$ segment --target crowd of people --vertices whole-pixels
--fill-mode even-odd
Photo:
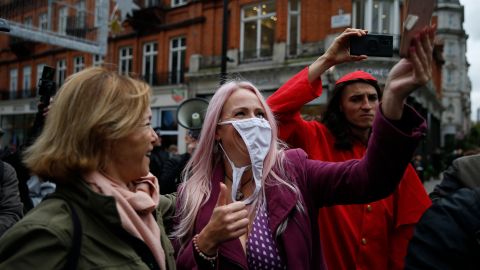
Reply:
[[[21,155],[30,176],[53,182],[55,191],[44,197],[25,216],[15,171],[8,163],[0,162],[0,269],[315,269],[476,269],[475,256],[480,249],[479,180],[479,155],[457,159],[444,174],[444,180],[429,197],[417,173],[419,165],[411,162],[418,144],[426,132],[426,121],[411,107],[405,103],[408,96],[431,80],[434,29],[428,26],[414,39],[407,58],[403,58],[391,69],[383,90],[374,76],[362,70],[346,74],[337,80],[321,121],[306,121],[300,114],[301,107],[322,94],[321,75],[330,68],[343,63],[362,61],[368,57],[349,55],[349,39],[368,34],[363,29],[347,29],[334,40],[324,54],[289,80],[266,100],[254,84],[246,81],[230,81],[220,86],[210,100],[201,131],[190,130],[184,139],[188,150],[182,154],[166,151],[162,146],[161,130],[151,126],[151,87],[144,82],[98,67],[85,69],[69,77],[59,90],[49,110],[43,131]]]

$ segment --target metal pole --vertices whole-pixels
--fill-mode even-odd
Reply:
[[[222,47],[221,64],[220,85],[222,85],[226,82],[227,76],[227,52],[228,30],[228,0],[223,0],[223,19],[222,40]]]

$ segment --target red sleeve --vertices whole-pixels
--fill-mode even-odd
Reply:
[[[416,224],[425,211],[430,207],[431,201],[424,187],[414,169],[410,164],[405,171],[403,178],[399,185],[398,190],[395,195],[396,203],[396,213],[395,220],[396,218],[395,226],[398,228],[404,225]]]
[[[279,124],[279,138],[285,141],[287,141],[296,131],[298,136],[302,127],[308,123],[302,119],[300,113],[302,106],[321,95],[322,91],[322,83],[320,79],[310,83],[308,79],[308,67],[306,67],[289,80],[271,96],[267,100],[267,102],[275,116],[277,121]]]
[[[390,250],[389,255],[389,265],[388,269],[395,270],[404,270],[405,259],[407,252],[407,248],[410,240],[413,235],[414,228],[414,224],[409,225],[405,225],[395,229],[390,238],[391,242]]]
[[[409,165],[406,170],[402,180],[399,185],[398,189],[394,196],[396,201],[395,218],[395,227],[392,234],[390,252],[390,261],[392,264],[389,269],[404,269],[404,262],[409,242],[413,234],[415,225],[424,213],[431,205],[431,201],[415,171],[411,165]]]

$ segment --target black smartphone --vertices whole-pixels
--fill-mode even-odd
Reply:
[[[393,36],[389,35],[369,34],[359,37],[354,37],[350,38],[350,55],[362,55],[382,57],[393,57]]]
[[[55,68],[48,66],[45,65],[43,68],[41,78],[43,80],[53,80],[54,78],[55,72]]]
[[[48,107],[50,103],[50,99],[54,94],[55,96],[56,89],[56,85],[54,80],[55,72],[55,68],[48,66],[44,66],[42,72],[41,78],[39,83],[38,90],[40,96],[40,100],[43,104],[44,107]]]

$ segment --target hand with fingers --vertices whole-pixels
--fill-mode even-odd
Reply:
[[[355,37],[359,37],[367,35],[368,31],[361,29],[347,28],[344,32],[335,38],[333,42],[324,54],[328,57],[327,58],[332,60],[334,65],[340,64],[346,62],[351,62],[363,60],[369,58],[365,55],[350,55],[350,38]]]
[[[356,36],[360,37],[366,35],[368,31],[361,29],[347,28],[346,30],[336,37],[325,53],[321,56],[313,63],[309,67],[309,80],[312,81],[316,79],[329,68],[335,65],[347,62],[352,62],[364,60],[369,57],[365,55],[350,55],[350,38]]]
[[[245,203],[239,201],[233,203],[227,204],[228,192],[226,185],[220,182],[220,192],[216,206],[208,223],[199,234],[197,240],[197,245],[201,252],[210,255],[215,255],[221,243],[239,237],[247,232],[249,223],[248,214]]]
[[[401,118],[403,111],[403,105],[407,97],[414,91],[428,82],[432,78],[433,47],[433,43],[435,35],[435,26],[429,26],[421,31],[412,42],[410,49],[408,58],[401,59],[391,70],[387,79],[382,100],[382,111],[386,118],[393,120],[397,120]]]

